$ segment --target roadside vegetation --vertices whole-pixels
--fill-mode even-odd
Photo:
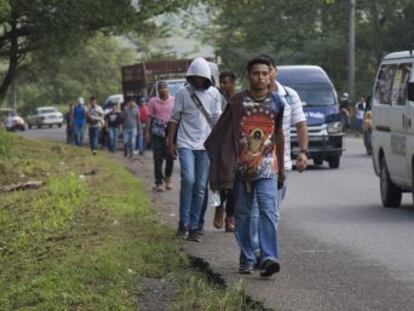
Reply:
[[[249,305],[242,284],[230,289],[220,288],[210,283],[204,274],[194,269],[180,247],[180,242],[173,238],[173,232],[159,223],[141,183],[115,161],[104,155],[93,157],[85,150],[68,147],[64,145],[28,140],[0,131],[0,189],[10,185],[32,181],[41,181],[44,185],[39,189],[0,193],[0,310],[136,310],[145,286],[139,281],[143,278],[163,279],[173,284],[176,290],[170,305],[171,310],[250,310],[255,308]]]

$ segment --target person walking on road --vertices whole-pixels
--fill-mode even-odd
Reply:
[[[105,119],[105,125],[107,130],[108,140],[108,148],[110,152],[115,153],[117,149],[117,144],[118,136],[121,124],[122,124],[122,118],[118,105],[113,105],[111,111],[107,113],[104,119]]]
[[[90,99],[90,104],[89,108],[87,112],[87,119],[89,131],[89,141],[91,150],[93,155],[96,155],[97,150],[98,146],[100,132],[102,127],[104,123],[104,113],[101,107],[97,103],[96,97],[92,96]]]
[[[172,113],[175,98],[169,95],[168,84],[164,81],[159,81],[157,86],[159,97],[154,97],[150,100],[148,105],[149,111],[149,116],[146,127],[147,128],[146,137],[146,143],[152,142],[154,164],[155,186],[154,190],[159,191],[157,192],[163,191],[163,185],[165,182],[165,188],[168,190],[172,189],[172,176],[174,163],[174,159],[171,155],[167,153],[167,125]],[[165,172],[163,175],[163,166],[165,160]]]
[[[150,118],[150,114],[148,106],[145,97],[140,100],[139,106],[139,110],[141,126],[138,137],[137,138],[137,150],[139,150],[140,155],[144,155],[146,150],[146,140],[147,122]]]
[[[225,228],[225,232],[234,232],[235,226],[234,213],[233,190],[224,190],[220,192],[220,205],[216,207],[214,217],[213,224],[216,229],[221,229],[223,226],[224,211],[226,215],[224,223]],[[229,71],[223,71],[219,77],[220,92],[225,100],[222,108],[223,112],[227,103],[230,99],[235,93],[236,76],[233,72]]]
[[[199,222],[207,184],[208,176],[209,160],[204,143],[221,114],[222,99],[218,90],[212,84],[210,67],[205,59],[197,58],[191,64],[187,73],[188,84],[180,89],[177,93],[171,118],[168,125],[168,139],[167,144],[169,153],[174,154],[177,146],[181,172],[180,205],[180,219],[177,235],[192,241],[200,242]],[[177,139],[175,145],[174,138],[177,131]]]
[[[278,235],[276,223],[276,213],[278,201],[278,187],[283,185],[285,176],[284,155],[283,113],[283,104],[279,96],[269,91],[271,65],[268,59],[263,57],[258,57],[249,61],[247,66],[249,83],[249,89],[233,96],[228,106],[220,120],[207,140],[205,145],[208,151],[211,162],[209,179],[212,190],[222,190],[234,188],[235,212],[235,236],[240,248],[239,269],[240,274],[252,274],[256,261],[251,236],[251,214],[256,198],[259,209],[259,228],[261,260],[260,265],[260,276],[269,277],[280,270],[278,246]]]
[[[77,146],[79,146],[83,145],[84,131],[85,133],[86,123],[86,109],[84,103],[84,99],[81,97],[79,97],[73,111],[74,141]]]
[[[127,98],[125,108],[122,114],[123,126],[122,124],[123,132],[124,156],[133,159],[136,154],[135,148],[136,146],[136,139],[139,129],[140,131],[141,126],[138,107],[135,103],[135,100],[131,97]]]
[[[364,97],[361,97],[359,101],[355,104],[355,119],[356,123],[357,135],[362,134],[363,128],[363,122],[366,110],[367,110],[367,104]]]
[[[69,103],[68,111],[65,115],[66,129],[66,143],[70,145],[73,145],[75,141],[74,124],[74,106],[72,102],[70,105]]]
[[[298,94],[294,89],[283,85],[278,82],[277,79],[278,72],[276,62],[271,56],[265,55],[261,56],[268,59],[271,65],[270,70],[270,89],[273,93],[278,95],[281,99],[284,105],[283,122],[283,128],[285,145],[284,148],[285,175],[285,180],[282,188],[278,192],[278,202],[276,214],[276,226],[278,227],[280,220],[280,212],[281,204],[286,195],[288,178],[293,168],[293,163],[291,157],[291,127],[295,125],[297,132],[298,142],[300,150],[296,158],[296,167],[299,172],[306,170],[308,163],[308,133],[305,114],[304,113],[302,103]],[[256,205],[252,212],[252,240],[255,252],[257,257],[260,258],[259,236],[258,232],[259,220],[259,211]]]
[[[341,122],[343,126],[344,131],[348,130],[348,129],[350,125],[350,121],[351,111],[350,112],[351,104],[349,98],[349,94],[345,92],[342,96],[340,102],[340,114]]]

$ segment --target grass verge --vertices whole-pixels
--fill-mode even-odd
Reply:
[[[149,206],[149,200],[141,184],[125,169],[105,155],[91,156],[88,151],[51,143],[27,140],[0,131],[0,161],[0,186],[31,180],[42,180],[45,186],[39,190],[21,191],[0,194],[0,310],[136,310],[143,289],[138,277],[157,278],[168,278],[177,288],[177,296],[169,307],[173,310],[250,310],[255,308],[247,302],[242,284],[226,290],[210,284],[204,275],[192,269],[188,259],[180,250],[180,242],[173,238],[173,232],[158,223],[157,218]]]

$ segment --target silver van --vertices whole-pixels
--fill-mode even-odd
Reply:
[[[379,175],[382,204],[386,207],[400,207],[403,192],[413,192],[414,182],[414,109],[414,51],[409,51],[392,53],[384,58],[379,68],[372,95],[373,132],[372,139],[373,161],[376,174]]]

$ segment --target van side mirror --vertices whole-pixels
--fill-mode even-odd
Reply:
[[[414,81],[410,82],[409,81],[407,88],[408,94],[407,98],[408,96],[408,101],[414,101]]]

